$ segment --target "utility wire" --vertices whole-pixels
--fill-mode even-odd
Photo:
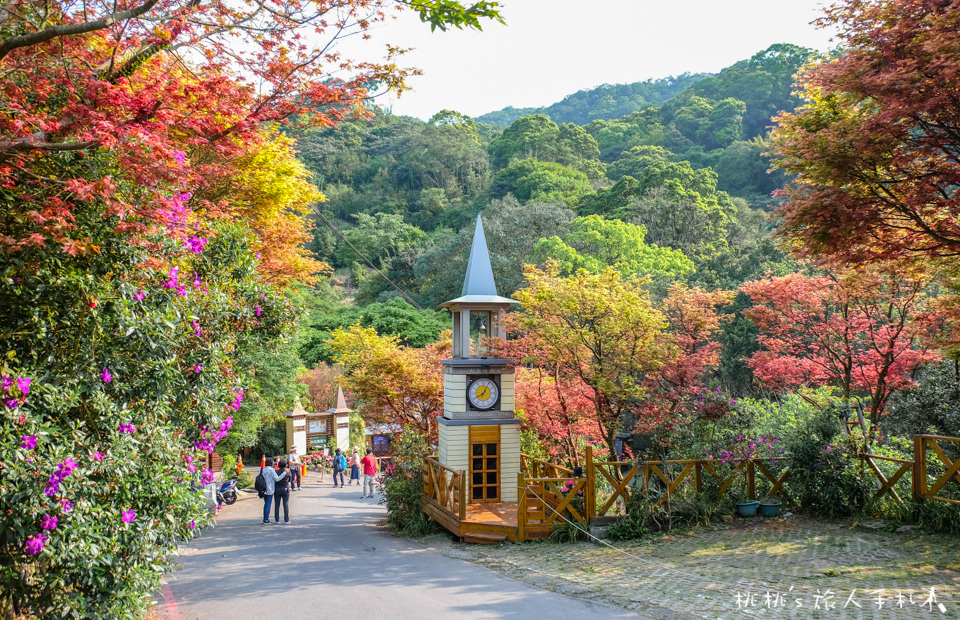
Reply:
[[[403,298],[420,311],[424,311],[424,309],[386,275],[374,265],[372,261],[356,248],[344,235],[333,222],[330,221],[320,210],[315,207],[311,207],[313,211],[333,232],[339,239],[343,241],[361,258],[366,262],[366,264],[387,281]]]

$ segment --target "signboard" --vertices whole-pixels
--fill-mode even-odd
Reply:
[[[309,423],[309,434],[320,433],[326,433],[326,422],[318,420],[311,420]]]
[[[309,438],[309,444],[311,448],[320,448],[324,447],[327,443],[327,436],[323,435],[324,436],[313,436]]]

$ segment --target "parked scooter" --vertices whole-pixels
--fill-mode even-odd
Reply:
[[[233,504],[238,500],[237,485],[237,479],[231,479],[223,482],[217,490],[218,503],[229,505]]]

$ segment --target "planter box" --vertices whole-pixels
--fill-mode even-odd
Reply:
[[[742,517],[751,517],[756,515],[760,503],[756,500],[737,503],[738,514]]]

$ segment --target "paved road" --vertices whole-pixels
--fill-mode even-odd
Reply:
[[[286,620],[328,618],[388,618],[392,620],[432,618],[496,618],[537,619],[638,617],[624,609],[551,593],[501,576],[480,566],[443,556],[406,539],[394,537],[382,527],[385,511],[371,499],[363,500],[358,486],[339,489],[313,482],[291,498],[291,525],[262,525],[262,502],[255,497],[225,508],[215,528],[210,528],[184,548],[183,569],[169,577],[156,615],[167,620],[254,618],[276,617]]]

